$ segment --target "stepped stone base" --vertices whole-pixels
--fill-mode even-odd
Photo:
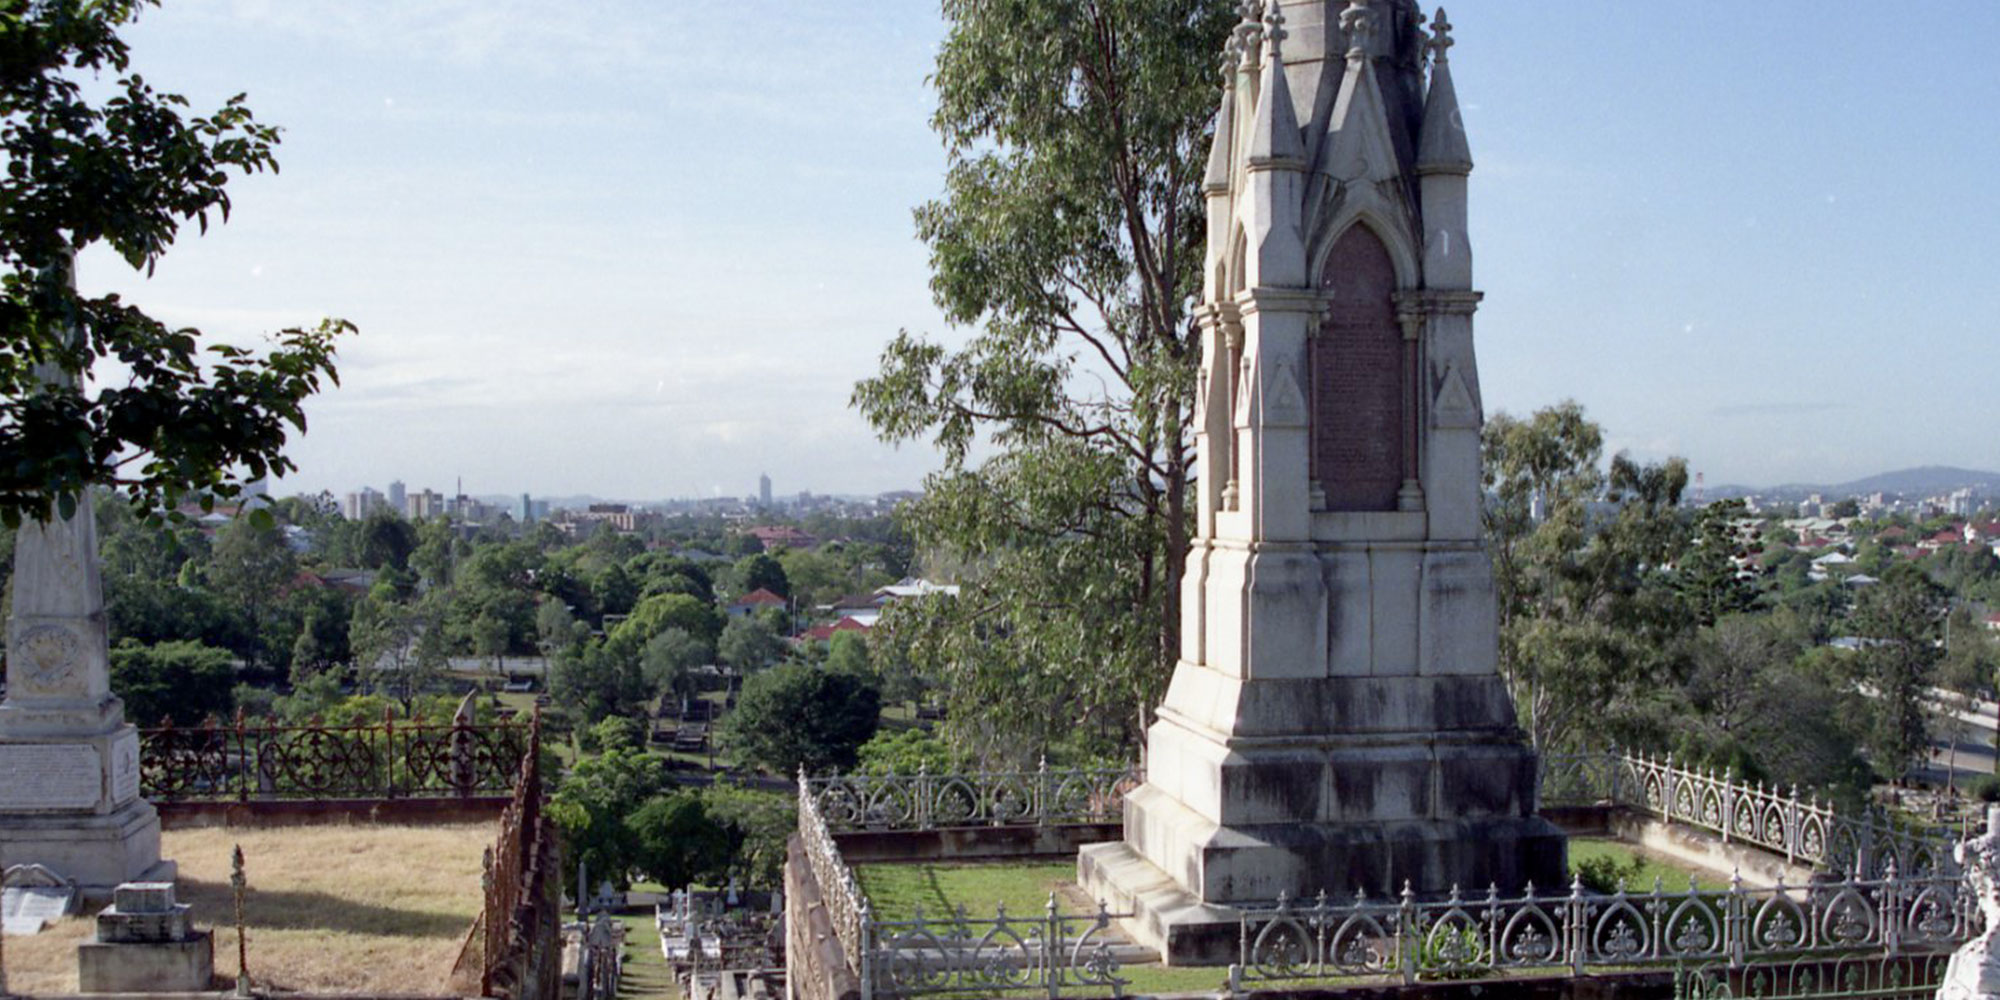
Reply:
[[[1480,894],[1491,884],[1510,894],[1529,885],[1554,888],[1567,882],[1566,836],[1537,812],[1536,761],[1512,724],[1511,708],[1496,677],[1321,678],[1244,683],[1184,664],[1149,736],[1148,780],[1126,797],[1123,842],[1087,846],[1079,853],[1079,883],[1115,911],[1134,913],[1125,930],[1136,942],[1158,949],[1170,965],[1235,961],[1238,929],[1237,905],[1272,906],[1280,895],[1393,898],[1407,887],[1422,898],[1443,897],[1455,887]],[[1351,716],[1335,729],[1313,707],[1334,706]]]
[[[1384,886],[1370,886],[1393,872],[1408,872],[1413,891],[1420,876],[1427,880],[1420,896],[1441,896],[1456,883],[1471,892],[1495,883],[1512,892],[1530,882],[1540,886],[1561,886],[1566,876],[1566,837],[1545,819],[1532,817],[1522,819],[1336,827],[1275,824],[1251,829],[1213,830],[1208,850],[1228,856],[1231,866],[1293,872],[1313,870],[1329,873],[1327,878],[1300,877],[1283,890],[1296,898],[1310,898],[1323,889],[1332,897],[1351,898],[1356,888],[1365,888],[1377,900],[1396,896]],[[1226,902],[1202,900],[1128,843],[1121,841],[1084,846],[1078,853],[1078,882],[1086,894],[1117,912],[1134,914],[1120,923],[1133,942],[1158,952],[1168,965],[1226,964],[1238,960],[1239,914],[1230,904],[1271,905],[1277,899],[1239,897]]]
[[[38,863],[77,884],[88,899],[108,899],[114,887],[127,882],[173,882],[178,871],[173,861],[160,860],[160,821],[153,806],[142,800],[133,800],[105,814],[82,813],[9,814],[0,825],[0,855],[8,865]]]

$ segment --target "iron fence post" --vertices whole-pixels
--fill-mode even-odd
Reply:
[[[1060,996],[1060,980],[1062,973],[1060,959],[1063,948],[1063,932],[1055,892],[1050,892],[1045,908],[1046,929],[1041,958],[1042,970],[1047,998],[1054,1000]]]
[[[865,897],[860,901],[859,928],[860,947],[856,956],[857,970],[862,1000],[874,1000],[876,989],[874,963],[875,941],[875,924],[872,918],[872,910]]]
[[[1674,820],[1674,806],[1680,781],[1675,768],[1673,755],[1671,751],[1665,756],[1663,773],[1661,811],[1667,826],[1672,827]]]
[[[391,708],[385,704],[383,712],[383,728],[382,751],[383,768],[382,779],[384,784],[383,793],[384,798],[393,799],[397,794],[395,775],[395,719]]]
[[[1719,826],[1721,839],[1725,845],[1731,842],[1731,818],[1734,814],[1736,792],[1733,780],[1733,767],[1728,767],[1723,773],[1723,779],[1718,791],[1718,800],[1720,804]]]
[[[1569,897],[1564,904],[1568,913],[1565,948],[1572,975],[1581,977],[1584,968],[1589,934],[1587,923],[1587,904],[1583,895],[1583,886],[1579,876],[1573,876]]]
[[[1798,786],[1794,784],[1791,795],[1784,798],[1784,862],[1791,865],[1798,861],[1798,829],[1802,821],[1798,816]]]
[[[1034,812],[1037,827],[1044,827],[1050,824],[1053,799],[1048,762],[1045,754],[1039,757],[1035,795]]]
[[[1727,938],[1728,961],[1730,968],[1741,968],[1745,962],[1747,948],[1746,903],[1740,869],[1732,872],[1729,892],[1725,904],[1725,934]]]
[[[931,808],[930,785],[927,762],[921,762],[913,785],[913,802],[912,806],[917,822],[918,829],[927,831],[933,828],[933,820]]]
[[[1416,927],[1416,910],[1413,889],[1410,881],[1406,880],[1399,902],[1397,935],[1398,949],[1398,961],[1405,986],[1415,984],[1417,970],[1417,953],[1421,940]]]

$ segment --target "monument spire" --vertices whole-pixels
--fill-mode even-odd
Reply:
[[[1123,841],[1082,848],[1078,881],[1115,909],[1135,912],[1125,930],[1175,963],[1233,958],[1240,924],[1234,907],[1320,893],[1446,894],[1452,886],[1554,884],[1564,877],[1563,835],[1537,813],[1536,768],[1499,671],[1496,592],[1480,526],[1480,392],[1471,325],[1477,302],[1466,230],[1466,186],[1471,164],[1447,59],[1452,27],[1441,12],[1432,35],[1409,0],[1304,0],[1288,6],[1303,36],[1290,46],[1278,2],[1246,3],[1229,53],[1241,66],[1226,89],[1204,185],[1209,214],[1196,416],[1197,519],[1182,582],[1182,654],[1147,737],[1147,781],[1127,797]],[[1427,95],[1422,78],[1425,51],[1436,53]]]
[[[1296,111],[1284,70],[1281,45],[1287,35],[1280,5],[1274,2],[1267,5],[1263,23],[1264,54],[1259,72],[1258,99],[1247,161],[1251,170],[1270,169],[1303,170],[1306,157]]]
[[[1468,174],[1473,165],[1464,129],[1461,111],[1450,71],[1447,54],[1456,41],[1449,36],[1452,29],[1444,10],[1440,7],[1432,26],[1432,36],[1426,44],[1432,56],[1431,74],[1419,137],[1417,169],[1419,174],[1443,173]]]

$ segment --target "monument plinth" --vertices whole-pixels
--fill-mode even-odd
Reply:
[[[39,864],[78,884],[88,895],[107,896],[119,883],[172,880],[175,868],[160,859],[160,824],[154,808],[140,797],[139,733],[123,719],[122,702],[110,691],[107,637],[91,500],[84,496],[72,517],[24,522],[17,533],[6,663],[7,692],[0,704],[0,855],[10,865]]]
[[[1124,841],[1085,847],[1079,857],[1079,881],[1114,908],[1136,912],[1126,930],[1173,962],[1226,961],[1235,955],[1235,905],[1270,904],[1277,896],[1422,894],[1564,883],[1566,840],[1537,813],[1537,772],[1497,665],[1497,602],[1481,527],[1480,401],[1471,322],[1477,304],[1466,232],[1466,180],[1472,166],[1446,58],[1450,29],[1441,10],[1432,33],[1411,0],[1250,0],[1229,44],[1225,86],[1205,182],[1209,225],[1196,417],[1198,525],[1182,583],[1182,655],[1147,742],[1147,782],[1127,797]]]

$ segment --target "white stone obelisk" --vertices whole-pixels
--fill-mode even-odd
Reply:
[[[172,881],[174,865],[160,860],[160,823],[155,809],[140,797],[140,750],[137,730],[123,720],[122,702],[110,690],[107,631],[92,500],[86,492],[69,518],[52,509],[44,521],[24,521],[16,534],[12,605],[7,622],[6,695],[0,702],[0,851],[11,865],[39,864],[75,882],[89,894],[107,896],[117,884],[137,880]],[[46,384],[76,377],[49,366],[40,371]]]

